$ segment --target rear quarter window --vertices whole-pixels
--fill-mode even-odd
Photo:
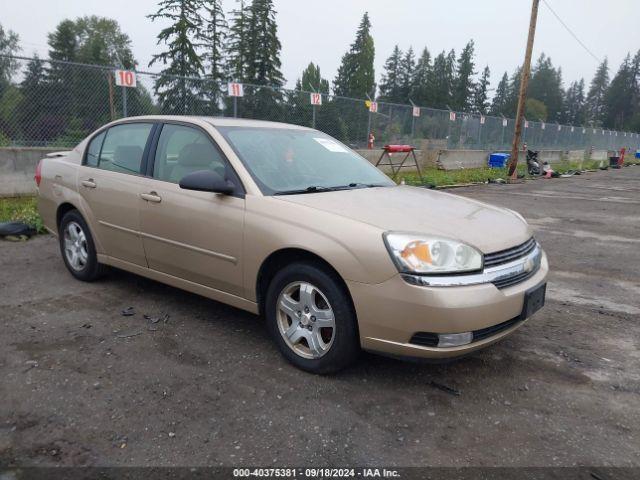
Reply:
[[[106,132],[103,132],[98,135],[92,139],[88,146],[86,154],[85,165],[93,167],[97,167],[100,153]]]

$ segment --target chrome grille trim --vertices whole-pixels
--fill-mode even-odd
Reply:
[[[534,275],[539,270],[542,259],[542,248],[534,241],[534,247],[528,254],[512,261],[495,266],[485,268],[481,273],[472,274],[437,276],[406,274],[402,274],[403,279],[410,284],[420,286],[440,287],[463,286],[492,283],[499,289],[505,288],[522,282]]]

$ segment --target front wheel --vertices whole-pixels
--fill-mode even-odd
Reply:
[[[58,229],[59,233],[60,248],[65,265],[71,274],[76,278],[83,281],[92,281],[100,277],[104,273],[105,267],[98,262],[95,246],[89,229],[82,215],[76,210],[69,210],[62,218]]]
[[[306,263],[296,263],[288,266],[277,273],[271,282],[267,291],[265,310],[268,328],[282,354],[297,367],[310,372],[322,374],[335,372],[346,367],[356,359],[360,350],[356,319],[349,296],[334,273],[314,264]]]

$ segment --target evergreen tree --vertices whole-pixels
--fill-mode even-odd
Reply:
[[[227,72],[224,54],[227,25],[222,7],[221,0],[204,0],[204,10],[206,14],[206,23],[200,35],[204,50],[203,58],[205,66],[205,77],[202,83],[200,94],[205,100],[204,113],[213,114],[219,113],[222,98],[221,87],[227,78]]]
[[[416,67],[415,56],[412,47],[410,47],[402,59],[400,67],[400,85],[401,89],[400,94],[400,101],[403,103],[408,103],[413,89],[414,72]]]
[[[431,58],[429,50],[425,47],[422,52],[417,62],[412,82],[412,89],[411,96],[413,101],[417,104],[427,106],[432,104],[431,95],[431,91],[429,83],[432,75]]]
[[[511,118],[515,117],[517,111],[517,107],[519,95],[520,83],[521,85],[522,71],[520,66],[514,72],[510,78],[508,86],[507,93],[504,115]]]
[[[636,132],[640,131],[640,49],[633,58],[632,67],[633,89],[633,95],[631,99],[631,103],[633,110],[633,114],[626,127],[629,130]]]
[[[457,62],[456,76],[453,88],[452,108],[456,110],[469,111],[472,105],[474,88],[473,78],[475,65],[474,62],[474,41],[470,40],[461,52]]]
[[[580,81],[575,81],[571,83],[565,94],[565,98],[563,114],[561,120],[562,122],[571,124],[572,125],[583,125],[585,122],[585,106],[584,81],[582,78]]]
[[[78,45],[75,24],[72,20],[67,19],[59,23],[54,32],[48,34],[49,53],[49,57],[53,62],[50,67],[49,76],[52,82],[56,82],[66,85],[71,85],[71,69],[66,65],[59,63],[55,63],[56,61],[67,62],[73,62],[77,61]]]
[[[14,32],[10,30],[5,31],[0,24],[0,55],[6,55],[13,56],[18,54],[20,50],[19,43],[19,36]],[[4,88],[9,84],[13,75],[18,69],[18,64],[17,60],[0,56],[0,96],[2,96]]]
[[[248,46],[246,62],[246,72],[245,77],[247,82],[259,85],[266,85],[280,88],[284,83],[284,79],[280,69],[281,65],[280,56],[281,44],[277,35],[277,25],[275,19],[275,12],[272,0],[253,0],[249,10],[248,27],[246,32],[248,40]]]
[[[351,45],[349,51],[343,55],[341,63],[334,84],[334,91],[335,95],[359,98],[364,98],[368,95],[372,97],[375,95],[375,84],[374,63],[375,51],[373,39],[370,33],[371,25],[368,14],[365,12],[358,28],[355,41]]]
[[[502,115],[506,115],[507,104],[508,100],[509,78],[507,72],[504,73],[496,89],[496,92],[492,100],[490,112],[493,115],[497,116]]]
[[[587,95],[586,106],[586,121],[595,126],[601,126],[604,118],[605,109],[605,105],[604,101],[606,92],[609,84],[608,60],[605,58],[598,68],[592,81]]]
[[[448,55],[443,51],[434,59],[430,84],[430,88],[432,92],[433,107],[442,109],[450,107],[452,96],[452,90],[454,77],[455,59],[455,54],[452,49]]]
[[[329,94],[329,81],[323,78],[320,71],[320,67],[311,62],[309,64],[302,73],[301,78],[296,81],[296,90],[302,90],[306,92],[316,92],[324,94]]]
[[[46,72],[44,64],[36,54],[27,64],[24,73],[24,77],[20,85],[22,96],[22,100],[17,111],[17,120],[23,139],[36,143],[49,141],[62,132],[58,130],[51,131],[51,126],[49,123],[51,113],[49,99],[49,91]]]
[[[244,74],[246,82],[267,87],[245,91],[245,97],[242,102],[244,106],[244,115],[254,118],[270,119],[278,118],[282,115],[281,94],[278,88],[284,84],[285,80],[280,70],[281,65],[280,56],[281,44],[278,38],[273,0],[253,0],[248,10],[246,18],[247,22],[246,37],[248,41],[246,53],[246,68]]]
[[[562,87],[562,77],[561,70],[554,68],[550,58],[543,53],[539,58],[533,72],[529,83],[528,94],[528,98],[534,98],[544,103],[547,108],[548,114],[548,120],[553,122],[561,119],[564,101],[563,99],[564,91]]]
[[[197,93],[201,82],[194,81],[192,77],[198,77],[204,73],[204,66],[199,51],[202,46],[200,42],[203,27],[202,18],[199,11],[201,4],[201,0],[161,0],[157,13],[147,16],[153,21],[160,19],[170,22],[168,26],[161,30],[157,37],[157,43],[166,45],[167,50],[159,54],[153,56],[149,66],[159,62],[165,67],[155,82],[154,91],[162,108],[163,113],[180,114],[185,114],[200,105],[201,100]]]
[[[630,121],[634,113],[634,107],[632,99],[636,96],[635,90],[636,86],[636,79],[631,58],[629,53],[623,61],[618,71],[612,80],[606,91],[604,98],[604,125],[609,128],[620,130],[625,128]]]
[[[236,0],[238,4],[237,8],[231,11],[231,22],[229,30],[227,45],[227,59],[228,75],[230,79],[240,82],[245,81],[245,74],[247,66],[247,51],[249,43],[247,33],[249,12],[244,0]]]
[[[473,95],[472,108],[475,113],[485,114],[488,112],[489,106],[488,96],[490,80],[490,69],[486,65],[479,80],[475,85]]]
[[[396,45],[392,53],[385,62],[383,74],[380,83],[380,94],[379,99],[382,101],[399,103],[402,98],[402,61],[403,61],[401,49]]]
[[[77,70],[67,64],[58,62],[77,62],[78,44],[75,23],[71,20],[67,19],[60,22],[54,31],[48,34],[49,57],[52,61],[47,72],[49,87],[48,91],[51,101],[49,106],[50,112],[49,128],[46,137],[57,137],[62,134],[72,118],[77,117],[78,103],[77,86],[79,82]]]

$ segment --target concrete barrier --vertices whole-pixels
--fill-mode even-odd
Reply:
[[[60,151],[60,148],[18,147],[2,147],[0,150],[0,197],[4,197],[30,195],[36,193],[36,186],[33,178],[38,161],[44,157],[49,153]]]
[[[488,158],[489,152],[484,150],[439,150],[437,162],[438,168],[445,170],[452,170],[470,168],[478,168],[487,167],[488,163]]]
[[[540,161],[545,162],[545,161],[550,164],[554,164],[561,163],[564,159],[564,151],[560,150],[541,150],[538,157]]]
[[[593,150],[593,151],[589,157],[593,160],[608,160],[609,152],[606,150]]]
[[[580,162],[584,160],[586,154],[585,150],[569,150],[567,153],[567,159],[572,162]]]

